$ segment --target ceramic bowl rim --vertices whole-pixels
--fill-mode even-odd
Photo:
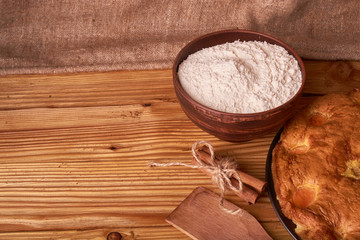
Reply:
[[[291,105],[291,103],[296,101],[303,91],[306,77],[305,67],[303,62],[300,56],[288,45],[282,41],[270,35],[254,31],[238,29],[230,29],[228,30],[224,30],[212,32],[201,36],[194,39],[188,43],[180,50],[175,59],[173,65],[172,69],[173,79],[173,83],[175,87],[175,91],[182,95],[182,96],[194,106],[219,116],[224,116],[232,118],[250,118],[257,117],[269,114],[275,113],[282,110],[283,108],[287,109],[286,105]],[[256,35],[267,38],[271,39],[275,42],[280,46],[288,48],[284,50],[286,50],[292,54],[298,63],[302,74],[302,83],[299,89],[294,96],[279,106],[275,108],[260,112],[250,113],[231,113],[217,110],[206,106],[198,102],[188,95],[181,85],[177,72],[180,64],[179,60],[184,51],[185,51],[190,47],[197,42],[207,38],[219,35],[231,33],[236,33],[240,33]],[[188,57],[187,55],[185,59]]]

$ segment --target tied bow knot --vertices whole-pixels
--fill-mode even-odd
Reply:
[[[192,154],[196,162],[196,165],[193,165],[179,162],[167,163],[157,163],[153,162],[148,165],[152,167],[157,166],[165,167],[168,166],[183,166],[196,169],[204,169],[211,174],[212,181],[215,185],[219,187],[221,194],[220,204],[223,209],[227,212],[234,215],[241,213],[242,209],[240,208],[237,210],[230,210],[224,207],[223,204],[226,187],[236,192],[241,192],[243,188],[243,184],[240,176],[237,170],[237,166],[236,162],[228,158],[224,158],[217,160],[215,157],[213,146],[208,142],[203,140],[194,143],[192,147]],[[210,153],[210,162],[206,162],[200,159],[197,152],[203,146],[207,147]],[[235,187],[232,181],[237,181],[237,187]]]

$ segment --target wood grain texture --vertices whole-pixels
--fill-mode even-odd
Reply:
[[[197,170],[184,167],[148,168],[148,162],[182,162],[191,163],[191,145],[201,138],[212,143],[217,153],[230,156],[238,162],[243,171],[265,180],[265,164],[267,152],[275,132],[254,140],[242,143],[231,143],[220,140],[202,131],[189,120],[181,110],[174,93],[170,70],[139,71],[36,76],[6,76],[0,78],[0,239],[106,239],[108,232],[117,231],[128,239],[189,239],[185,235],[165,222],[166,216],[178,206],[198,185],[219,192],[208,177]],[[360,62],[339,62],[305,61],[308,77],[302,102],[302,108],[318,95],[336,91],[347,91],[355,87],[360,87]],[[228,200],[250,212],[274,239],[292,239],[279,221],[265,193],[255,205],[249,205],[229,191],[226,196]]]
[[[190,194],[186,198],[165,220],[192,238],[198,240],[203,240],[214,239],[221,240],[238,239],[273,240],[254,217],[247,212],[226,200],[223,201],[223,205],[220,205],[220,196],[202,187],[198,187]],[[228,211],[234,211],[231,213]]]

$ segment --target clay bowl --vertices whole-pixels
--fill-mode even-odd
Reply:
[[[203,130],[223,140],[230,141],[245,141],[259,137],[278,129],[290,118],[295,114],[303,89],[305,81],[305,70],[304,65],[301,59],[295,51],[283,42],[271,36],[261,33],[243,30],[225,30],[208,34],[200,37],[187,44],[177,55],[173,65],[173,82],[175,91],[180,104],[183,110],[190,120]],[[177,73],[179,64],[191,54],[204,48],[235,41],[235,40],[248,41],[265,41],[269,43],[279,45],[283,47],[298,61],[302,74],[302,83],[301,87],[295,96],[284,104],[271,110],[255,113],[248,113],[244,114],[223,112],[209,108],[195,101],[185,92],[180,83]]]

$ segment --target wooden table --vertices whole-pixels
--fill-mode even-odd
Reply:
[[[131,71],[53,75],[35,75],[3,76],[0,80],[0,239],[105,239],[110,232],[120,232],[124,239],[190,239],[185,235],[165,222],[165,218],[198,186],[203,186],[215,192],[219,192],[208,177],[197,170],[184,167],[166,167],[148,168],[148,162],[191,162],[191,146],[195,141],[203,139],[212,142],[217,153],[235,158],[243,171],[265,180],[265,165],[268,149],[276,131],[261,138],[241,143],[232,143],[219,140],[196,127],[183,113],[177,101],[172,84],[171,70],[152,71]],[[330,61],[305,61],[307,77],[302,106],[308,104],[314,97],[330,92],[345,92],[355,87],[360,88],[360,62]],[[292,239],[278,219],[266,194],[254,205],[249,205],[229,191],[225,198],[246,210],[256,217],[269,234],[275,239]]]

